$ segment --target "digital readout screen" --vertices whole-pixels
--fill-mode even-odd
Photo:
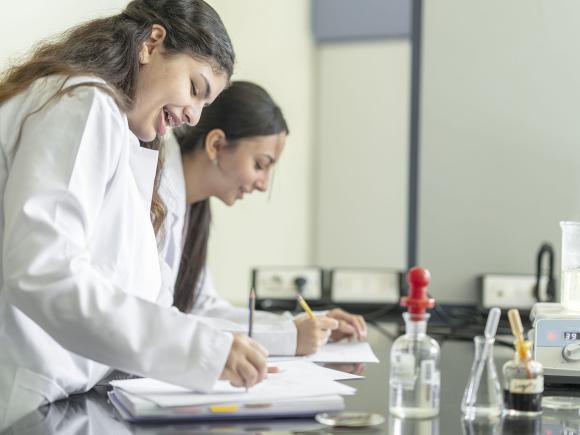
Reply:
[[[565,331],[564,334],[564,339],[573,341],[574,340],[580,340],[580,332],[573,332]]]

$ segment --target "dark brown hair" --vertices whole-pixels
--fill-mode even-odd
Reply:
[[[196,126],[177,129],[175,133],[182,154],[197,152],[203,152],[207,134],[214,129],[224,130],[228,147],[236,147],[240,139],[258,136],[262,136],[289,132],[286,122],[280,109],[266,91],[258,85],[249,82],[237,81],[219,95],[211,105],[203,111],[200,121]],[[201,276],[206,263],[211,215],[209,199],[189,205],[186,236],[175,286],[174,305],[183,312],[190,312],[194,304],[196,288],[201,284]]]
[[[132,107],[139,68],[139,50],[150,35],[154,23],[163,26],[166,31],[164,45],[169,54],[186,53],[197,59],[209,62],[215,71],[226,74],[229,80],[233,71],[234,53],[229,37],[217,13],[204,0],[132,0],[121,14],[90,21],[73,28],[58,36],[41,44],[23,61],[7,69],[0,77],[0,104],[28,88],[37,79],[53,75],[61,75],[65,78],[80,75],[92,75],[102,79],[108,84],[88,83],[72,86],[61,86],[57,93],[32,113],[41,110],[50,102],[79,86],[93,86],[101,89],[113,97],[124,112]],[[161,227],[165,214],[165,208],[157,191],[162,167],[162,152],[157,169],[151,213],[152,222],[156,231]],[[141,145],[159,150],[159,140]]]

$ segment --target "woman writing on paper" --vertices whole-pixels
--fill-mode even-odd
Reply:
[[[267,190],[270,175],[284,148],[288,129],[281,111],[265,90],[250,82],[234,82],[206,109],[197,126],[178,129],[174,131],[177,142],[167,135],[165,170],[162,179],[160,192],[168,208],[165,230],[160,233],[161,253],[167,264],[166,275],[165,304],[173,303],[179,310],[205,317],[204,321],[221,329],[232,331],[244,331],[247,327],[247,309],[234,307],[216,294],[206,264],[206,256],[210,223],[210,196],[232,205],[246,194],[258,190],[263,192]],[[265,346],[271,355],[303,355],[313,353],[330,338],[355,337],[359,339],[366,337],[366,326],[362,316],[354,316],[337,308],[313,319],[303,314],[294,318],[257,311],[254,332],[255,339]]]
[[[203,107],[212,102],[228,83],[235,57],[227,33],[215,11],[201,0],[133,0],[121,14],[85,23],[40,46],[27,60],[7,70],[0,78],[0,193],[2,200],[0,244],[2,251],[0,302],[0,429],[34,407],[89,389],[114,368],[196,389],[209,389],[220,376],[237,385],[252,385],[265,377],[265,350],[251,339],[218,331],[183,314],[156,304],[162,285],[154,230],[163,225],[163,208],[154,185],[158,159],[154,144],[169,126],[197,123]]]

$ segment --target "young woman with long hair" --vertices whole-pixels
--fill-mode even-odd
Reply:
[[[281,156],[289,130],[281,110],[263,88],[250,82],[237,81],[221,93],[210,107],[205,110],[199,123],[192,127],[183,127],[174,131],[175,141],[168,134],[166,167],[162,179],[160,191],[168,210],[164,230],[159,235],[162,256],[166,264],[166,283],[163,291],[165,299],[173,302],[180,311],[203,316],[205,322],[223,330],[239,332],[247,329],[247,309],[234,307],[215,293],[206,263],[211,216],[209,198],[214,197],[231,206],[245,195],[257,190],[263,192],[267,190],[272,169]],[[339,309],[334,309],[313,319],[305,315],[293,317],[257,311],[255,318],[254,337],[273,355],[303,355],[313,353],[330,338],[337,340],[345,337],[366,338],[366,325],[364,319]]]
[[[132,0],[120,14],[84,23],[39,46],[26,60],[9,68],[0,77],[0,189],[2,202],[0,244],[2,250],[0,302],[0,430],[31,408],[90,389],[113,368],[197,389],[209,389],[220,376],[236,385],[251,386],[266,377],[265,350],[251,339],[217,330],[157,302],[162,285],[155,233],[163,224],[165,208],[157,192],[161,169],[157,143],[168,127],[197,124],[203,107],[211,103],[227,85],[233,71],[234,54],[229,37],[217,13],[202,0]]]

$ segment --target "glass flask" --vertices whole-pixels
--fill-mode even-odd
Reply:
[[[505,435],[502,431],[502,417],[498,416],[497,418],[493,419],[469,419],[463,418],[461,422],[462,426],[463,435]]]
[[[580,311],[580,222],[560,222],[562,231],[561,276],[560,301],[565,309],[573,311]]]
[[[541,401],[544,387],[543,376],[543,365],[537,361],[531,359],[530,354],[530,342],[524,341],[514,355],[514,359],[506,362],[503,367],[504,387],[504,404],[507,415],[514,417],[534,417],[540,415],[542,411]]]
[[[503,407],[503,400],[501,388],[495,364],[493,358],[493,346],[495,338],[491,337],[478,336],[474,337],[475,349],[475,356],[470,375],[462,400],[461,407],[465,419],[469,420],[478,419],[485,419],[496,420],[501,415]]]
[[[403,313],[406,326],[406,333],[395,340],[391,349],[390,361],[389,400],[389,410],[391,414],[403,418],[428,418],[438,415],[439,411],[440,389],[440,348],[438,343],[426,334],[426,326],[430,314],[423,314],[419,320],[410,313]]]

